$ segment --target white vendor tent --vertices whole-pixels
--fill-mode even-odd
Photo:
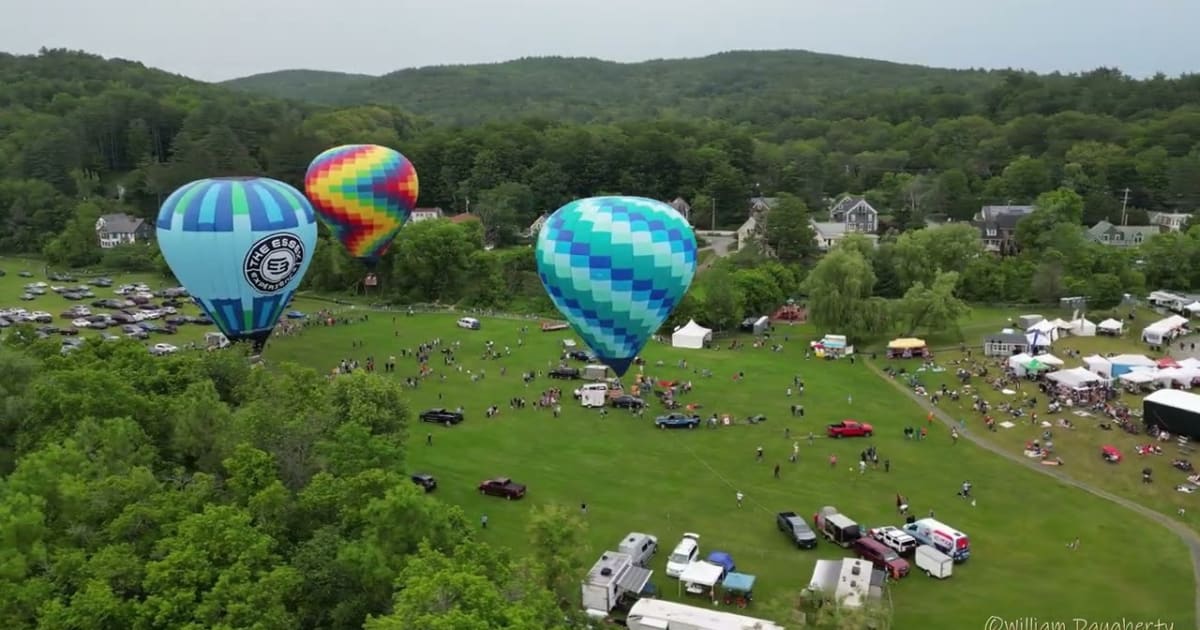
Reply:
[[[1069,330],[1072,335],[1088,337],[1097,335],[1097,325],[1085,318],[1080,318],[1069,322]]]
[[[1124,382],[1136,384],[1146,384],[1156,381],[1156,376],[1154,370],[1142,369],[1127,372],[1121,375],[1118,379]]]
[[[1060,318],[1057,318],[1049,322],[1057,328],[1061,330],[1070,330],[1072,327],[1072,322],[1069,322]]]
[[[1054,339],[1050,334],[1042,331],[1030,331],[1025,335],[1029,350],[1035,352],[1040,349],[1045,349],[1050,348]],[[1056,328],[1054,333],[1057,334]]]
[[[1200,301],[1193,301],[1193,302],[1183,307],[1190,315],[1194,316],[1200,313]]]
[[[698,561],[689,564],[679,577],[680,591],[686,588],[690,592],[700,592],[715,597],[715,587],[722,579],[724,572],[724,567],[704,561]]]
[[[1047,320],[1043,320],[1034,324],[1026,329],[1026,333],[1042,333],[1052,342],[1057,341],[1060,332],[1059,328],[1054,322]]]
[[[1064,364],[1064,361],[1053,355],[1049,353],[1037,355],[1033,358],[1043,364],[1057,368],[1061,368]]]
[[[1082,359],[1085,367],[1090,371],[1102,377],[1108,378],[1112,378],[1112,363],[1107,359],[1099,355],[1091,355]]]
[[[1155,361],[1143,355],[1123,354],[1108,358],[1111,365],[1111,372],[1109,376],[1113,377],[1117,377],[1138,367],[1154,368],[1158,366]]]
[[[689,322],[675,331],[672,336],[672,346],[678,348],[700,349],[704,347],[706,343],[711,342],[712,336],[712,331],[698,324],[693,320],[689,320]]]
[[[1178,362],[1179,367],[1183,368],[1196,369],[1200,369],[1200,359],[1188,357],[1179,361]]]
[[[1012,356],[1007,359],[1007,367],[1015,372],[1017,376],[1022,376],[1026,373],[1024,366],[1034,358],[1028,353],[1023,352]]]
[[[1165,368],[1158,371],[1154,376],[1156,381],[1165,385],[1176,384],[1186,388],[1190,388],[1193,382],[1200,377],[1200,370],[1185,368]]]
[[[1071,368],[1071,369],[1054,372],[1047,374],[1045,378],[1057,384],[1074,389],[1085,389],[1099,384],[1103,379],[1091,372],[1083,368]]]
[[[1123,330],[1123,324],[1121,321],[1110,318],[1104,320],[1097,325],[1098,332],[1113,335],[1119,335]]]

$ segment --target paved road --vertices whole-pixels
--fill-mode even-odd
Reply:
[[[1193,530],[1163,514],[1127,499],[1069,477],[1057,468],[1042,466],[1023,456],[1019,456],[975,435],[969,431],[961,431],[960,435],[984,449],[1034,471],[1051,476],[1063,483],[1078,488],[1138,513],[1147,518],[1159,523],[1179,536],[1188,547],[1191,553],[1193,565],[1197,627],[1200,628],[1200,537]],[[959,423],[951,416],[895,379],[891,378],[870,361],[866,361],[867,365],[875,374],[891,383],[895,387],[928,411],[933,412],[940,422],[949,427],[958,427]]]

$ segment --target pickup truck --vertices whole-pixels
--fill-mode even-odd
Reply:
[[[672,413],[655,418],[655,426],[660,429],[679,428],[694,429],[700,425],[702,419],[697,415],[688,415],[681,413]]]
[[[799,549],[814,549],[817,545],[817,537],[805,520],[794,512],[783,512],[777,514],[777,528],[786,535]]]
[[[502,497],[509,500],[522,498],[526,492],[526,485],[513,482],[510,478],[505,478],[501,477],[483,481],[478,486],[479,492],[484,495]]]
[[[827,435],[832,438],[853,437],[871,437],[873,433],[873,427],[869,424],[859,422],[855,420],[844,420],[838,423],[828,425],[827,430]]]

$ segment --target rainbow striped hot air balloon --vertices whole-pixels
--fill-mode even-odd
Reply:
[[[318,215],[352,256],[373,268],[409,217],[417,202],[419,186],[416,170],[409,160],[393,149],[376,145],[344,145],[324,151],[313,160],[306,174],[305,189]]]
[[[317,227],[313,209],[302,193],[285,183],[266,178],[210,178],[188,183],[171,194],[161,207],[156,224],[160,250],[173,273],[226,337],[233,341],[250,340],[260,350],[305,275],[316,246]]]

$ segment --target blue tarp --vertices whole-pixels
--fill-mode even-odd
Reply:
[[[734,591],[742,593],[748,593],[752,592],[756,579],[755,575],[732,572],[727,574],[723,582],[724,589],[728,591]]]

